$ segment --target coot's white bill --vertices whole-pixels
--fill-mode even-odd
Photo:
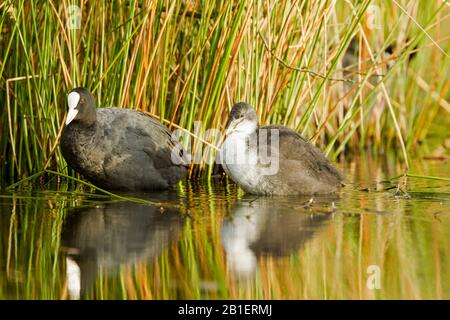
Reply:
[[[77,92],[74,91],[70,92],[67,98],[68,107],[69,109],[66,120],[66,125],[67,125],[74,120],[77,115],[79,110],[77,109],[76,108],[80,100],[80,94]]]

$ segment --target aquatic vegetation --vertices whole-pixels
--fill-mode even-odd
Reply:
[[[99,1],[80,4],[74,1],[7,1],[0,5],[0,132],[0,180],[16,181],[47,168],[71,175],[61,155],[59,143],[66,107],[66,93],[80,84],[88,87],[104,105],[120,105],[150,113],[174,129],[176,125],[202,139],[194,139],[193,150],[201,148],[204,142],[217,143],[207,132],[210,127],[223,130],[230,106],[236,101],[246,101],[256,107],[261,123],[279,123],[300,131],[325,151],[333,160],[344,154],[353,154],[364,148],[379,152],[395,151],[404,163],[402,169],[410,165],[412,156],[421,142],[434,140],[437,146],[447,148],[443,142],[448,133],[449,117],[448,91],[450,87],[449,30],[449,7],[439,1],[283,1],[279,2],[249,1],[237,3],[233,1],[117,1],[112,3]],[[209,155],[204,153],[200,164],[191,166],[191,177],[211,175],[214,167],[205,162]],[[195,132],[195,121],[202,121],[200,132]],[[431,154],[433,150],[425,150],[425,154]]]
[[[358,1],[136,1],[42,1],[8,0],[0,2],[0,287],[0,299],[92,299],[205,299],[450,299],[450,269],[449,170],[450,126],[449,90],[450,86],[450,9],[445,1],[362,0]],[[200,160],[190,168],[190,180],[179,184],[176,190],[147,194],[111,193],[82,180],[69,169],[58,148],[66,112],[66,94],[80,84],[90,89],[101,106],[118,105],[146,112],[172,128],[188,132],[192,153],[206,147],[214,153],[220,140],[209,129],[223,130],[233,102],[245,101],[255,106],[261,124],[283,124],[305,135],[332,160],[343,159],[337,166],[344,172],[346,185],[335,199],[287,198],[269,202],[244,195],[241,189],[217,177],[209,152],[200,152]],[[73,285],[78,266],[89,278]],[[378,282],[367,280],[381,271]]]

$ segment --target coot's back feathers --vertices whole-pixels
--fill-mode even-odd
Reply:
[[[280,163],[278,175],[268,176],[266,178],[279,188],[280,192],[284,189],[289,190],[300,190],[304,193],[323,193],[317,190],[334,190],[340,187],[343,179],[341,174],[331,163],[320,150],[298,133],[286,127],[279,125],[268,125],[260,129],[267,130],[274,129],[278,130],[279,138],[279,155]],[[268,139],[269,143],[272,140]]]

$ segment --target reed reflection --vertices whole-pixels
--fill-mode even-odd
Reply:
[[[67,253],[66,265],[69,295],[72,299],[83,298],[92,289],[100,269],[102,270],[102,275],[112,275],[118,273],[121,266],[128,265],[139,262],[148,262],[159,256],[170,244],[178,240],[178,235],[183,223],[182,215],[175,209],[162,209],[158,207],[128,202],[120,202],[118,203],[109,203],[99,207],[82,208],[78,209],[69,216],[63,230],[62,239],[63,248]]]

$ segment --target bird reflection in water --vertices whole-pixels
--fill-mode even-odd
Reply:
[[[101,269],[103,274],[111,275],[118,272],[120,266],[141,261],[151,261],[162,253],[170,244],[178,240],[178,234],[183,222],[182,215],[175,209],[163,209],[159,207],[127,202],[107,203],[100,207],[93,207],[76,209],[68,218],[63,230],[62,241],[63,247],[67,254],[67,261],[66,259],[68,291],[71,299],[84,298],[92,289],[96,279],[98,270]]]
[[[228,269],[241,279],[248,279],[256,272],[258,258],[265,256],[278,258],[288,256],[296,252],[304,246],[325,224],[334,211],[337,195],[311,198],[307,197],[293,197],[256,198],[246,197],[234,205],[231,209],[230,216],[224,220],[222,228],[222,242],[226,253]]]

